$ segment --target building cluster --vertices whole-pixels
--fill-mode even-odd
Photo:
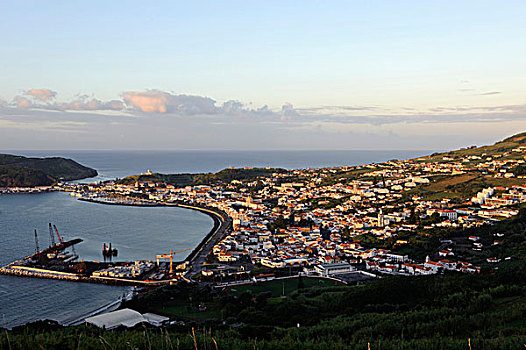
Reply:
[[[212,253],[220,263],[233,263],[244,261],[272,268],[294,267],[347,262],[365,269],[384,273],[418,275],[450,270],[472,273],[479,272],[480,268],[463,261],[455,261],[453,248],[430,253],[434,260],[417,263],[408,256],[374,246],[374,242],[392,240],[398,248],[411,243],[410,237],[428,234],[429,230],[453,227],[467,228],[489,225],[518,213],[515,205],[526,201],[526,185],[485,187],[474,195],[459,200],[444,197],[428,198],[417,190],[445,177],[475,173],[479,176],[514,178],[514,168],[524,163],[523,159],[526,148],[521,147],[500,155],[487,155],[445,156],[431,161],[423,158],[349,167],[277,171],[269,176],[246,180],[234,180],[216,185],[176,186],[159,182],[142,181],[126,184],[109,182],[81,187],[91,197],[123,196],[127,198],[139,198],[154,202],[176,202],[217,208],[228,214],[233,219],[233,228],[229,235],[214,246]],[[373,243],[363,242],[362,237],[374,237]],[[100,273],[122,273],[107,271]]]
[[[8,194],[27,193],[39,193],[56,191],[57,189],[51,186],[36,186],[34,187],[0,187],[0,194]]]
[[[154,262],[148,261],[136,261],[132,264],[126,265],[122,265],[110,267],[106,269],[96,271],[92,273],[92,277],[109,277],[113,278],[134,279],[138,278],[143,275],[152,270],[155,266]]]

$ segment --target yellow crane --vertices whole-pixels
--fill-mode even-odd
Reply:
[[[169,259],[170,265],[169,275],[173,273],[173,258],[175,254],[190,250],[190,248],[187,248],[189,249],[185,249],[176,251],[170,251],[170,254],[166,254],[156,255],[157,266],[159,266],[160,260],[161,259]]]

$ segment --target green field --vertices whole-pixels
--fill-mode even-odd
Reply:
[[[276,280],[238,286],[231,288],[227,293],[233,297],[238,297],[245,293],[249,293],[254,296],[256,296],[261,293],[268,292],[272,293],[270,302],[279,302],[284,291],[286,296],[290,295],[301,287],[304,290],[315,287],[329,287],[340,286],[340,284],[332,281],[319,278],[315,278],[301,277],[301,284],[297,278],[282,280]],[[222,307],[221,303],[214,299],[202,302],[197,301],[194,299],[177,298],[166,302],[161,306],[153,308],[153,312],[180,319],[192,321],[204,321],[212,319],[223,319],[221,311]],[[206,310],[200,312],[199,307],[200,303],[206,305]]]
[[[284,291],[284,295],[289,295],[293,292],[298,290],[299,284],[298,277],[293,279],[281,280],[275,280],[254,284],[237,286],[230,289],[230,293],[234,294],[234,295],[248,292],[256,295],[260,293],[269,291],[272,292],[272,297],[277,297],[282,296]],[[332,281],[319,278],[309,277],[302,277],[301,279],[303,283],[303,288],[322,287],[328,287],[339,286],[340,284]]]
[[[221,307],[217,302],[203,303],[207,306],[205,311],[200,311],[198,303],[186,302],[188,303],[180,303],[159,307],[154,309],[154,312],[165,315],[187,320],[204,321],[211,319],[221,319]]]
[[[485,176],[474,173],[469,173],[460,175],[443,177],[438,177],[431,183],[412,190],[406,193],[406,197],[416,195],[420,196],[427,200],[437,200],[445,198],[455,199],[456,198],[466,200],[473,196],[478,192],[487,187],[507,187],[515,185],[522,185],[526,184],[526,179],[513,178],[509,179],[503,178],[497,178],[490,176]]]

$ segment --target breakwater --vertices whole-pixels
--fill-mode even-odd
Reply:
[[[177,282],[183,280],[189,281],[181,275],[174,278],[168,278],[156,280],[144,280],[113,277],[95,276],[87,274],[60,271],[53,269],[46,268],[46,266],[27,266],[20,262],[24,260],[38,260],[39,253],[33,255],[9,264],[0,268],[0,274],[27,277],[63,280],[77,282],[96,283],[127,286],[153,286],[167,284]],[[209,232],[191,252],[184,261],[176,262],[176,265],[184,263],[188,268],[187,272],[192,271],[193,264],[202,265],[206,257],[210,252],[213,245],[227,233],[231,226],[231,219],[227,214],[220,210],[199,205],[180,203],[124,203],[101,201],[90,198],[78,198],[82,200],[100,204],[115,205],[142,206],[174,206],[189,209],[196,210],[206,214],[212,218],[215,223]],[[70,242],[78,243],[82,240],[78,239]],[[90,264],[98,264],[98,262],[86,262]],[[67,242],[63,248],[72,244]],[[47,250],[40,252],[40,254],[47,253]]]
[[[85,276],[78,274],[58,271],[40,268],[12,265],[8,265],[0,268],[0,274],[22,277],[26,277],[50,279],[78,282],[93,283],[122,286],[138,286],[142,287],[149,286],[156,286],[179,282],[182,278],[176,278],[154,281],[135,280],[122,278]]]

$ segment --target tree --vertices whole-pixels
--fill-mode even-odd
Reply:
[[[301,274],[298,278],[298,280],[297,289],[300,290],[305,288],[305,285],[302,277]]]

